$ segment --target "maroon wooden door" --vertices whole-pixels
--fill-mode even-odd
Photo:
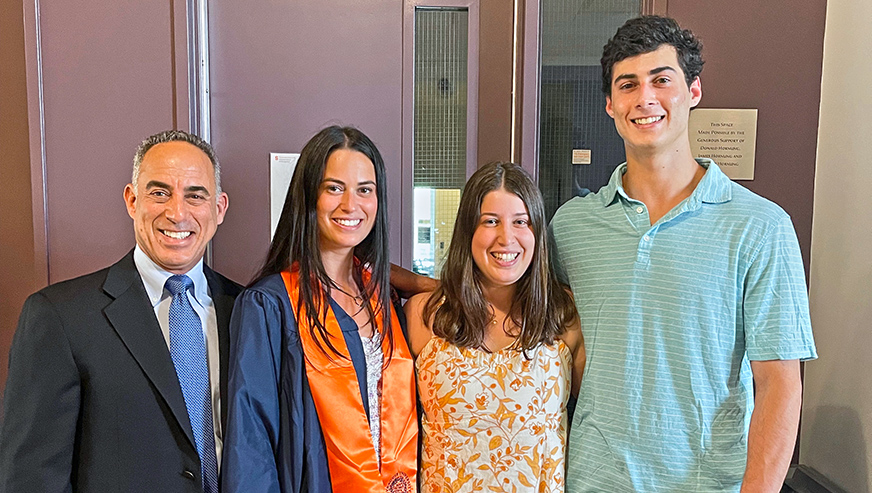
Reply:
[[[211,138],[222,162],[223,184],[230,197],[230,209],[213,242],[213,267],[242,283],[249,280],[264,257],[269,241],[269,152],[298,152],[307,140],[322,127],[331,124],[355,125],[374,140],[384,157],[388,173],[391,260],[401,264],[401,238],[411,232],[411,220],[402,207],[411,192],[403,186],[403,131],[411,122],[403,120],[404,86],[404,2],[396,0],[300,0],[292,2],[216,2],[209,4]],[[481,66],[489,70],[480,85],[479,161],[510,158],[513,2],[489,0],[481,2]]]

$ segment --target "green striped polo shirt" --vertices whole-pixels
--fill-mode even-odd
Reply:
[[[707,171],[693,193],[652,226],[644,203],[627,197],[621,183],[626,164],[617,167],[608,184],[597,193],[571,199],[559,209],[550,224],[558,262],[573,291],[582,326],[588,358],[568,443],[566,492],[739,491],[746,461],[748,428],[753,407],[751,360],[812,359],[816,357],[808,310],[807,290],[799,247],[791,220],[780,207],[728,179],[711,160],[697,160]]]

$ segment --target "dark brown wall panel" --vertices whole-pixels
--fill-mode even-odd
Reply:
[[[185,60],[184,3],[162,0],[117,3],[106,0],[86,0],[82,2],[5,2],[0,21],[2,51],[0,79],[0,143],[4,193],[0,195],[0,230],[4,231],[2,254],[3,289],[0,304],[0,388],[5,382],[9,344],[24,297],[40,287],[106,267],[134,246],[131,219],[127,216],[121,195],[130,178],[133,153],[139,142],[150,134],[176,126],[187,127],[187,94],[177,96],[176,89],[186,85],[186,71],[176,75],[173,65]]]
[[[512,109],[513,43],[514,2],[502,0],[482,0],[480,6],[479,56],[478,141],[478,165],[497,160],[504,161],[511,160]]]
[[[778,203],[791,215],[799,238],[807,274],[809,264],[821,75],[826,7],[825,0],[734,0],[729,2],[709,0],[668,0],[668,14],[677,19],[682,26],[691,29],[703,40],[706,63],[701,76],[703,95],[700,107],[721,108],[758,108],[758,122],[755,179],[741,183],[757,193]]]
[[[210,4],[212,141],[222,162],[222,183],[231,200],[228,213],[214,240],[214,267],[226,275],[241,282],[248,282],[263,258],[269,245],[269,152],[299,152],[306,141],[322,127],[333,123],[356,126],[373,139],[383,155],[388,172],[389,212],[391,219],[391,258],[399,261],[399,224],[401,200],[402,88],[402,2],[395,0],[348,1],[344,0],[300,0],[287,3],[257,0],[250,2],[218,2]]]
[[[27,295],[36,289],[38,283],[34,268],[33,217],[31,203],[31,183],[28,134],[27,94],[22,2],[7,1],[0,13],[0,68],[0,163],[3,191],[0,195],[0,232],[0,310],[0,409],[2,409],[2,397],[7,372],[9,347],[21,307]]]
[[[82,2],[40,2],[40,27],[42,35],[43,85],[45,112],[45,146],[49,273],[49,282],[56,282],[104,267],[116,260],[134,245],[131,220],[127,215],[122,199],[123,188],[130,180],[133,153],[137,144],[148,135],[173,126],[173,93],[170,2],[165,0],[147,0],[135,2],[113,2],[105,0],[87,0]]]

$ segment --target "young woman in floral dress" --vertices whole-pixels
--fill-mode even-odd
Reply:
[[[528,174],[515,164],[493,163],[481,167],[469,180],[462,195],[452,240],[437,291],[413,296],[406,304],[409,341],[416,364],[419,394],[424,410],[421,476],[422,492],[508,491],[563,492],[567,401],[572,387],[576,394],[584,364],[584,348],[575,306],[569,291],[556,280],[547,250],[545,214],[541,196]]]

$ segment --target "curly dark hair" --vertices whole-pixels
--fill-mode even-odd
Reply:
[[[603,54],[601,59],[603,91],[607,96],[611,96],[612,70],[616,63],[634,56],[655,51],[662,45],[667,44],[675,48],[679,64],[689,87],[702,71],[704,61],[701,55],[702,43],[690,30],[682,29],[674,19],[660,16],[648,15],[628,20],[603,47]]]

